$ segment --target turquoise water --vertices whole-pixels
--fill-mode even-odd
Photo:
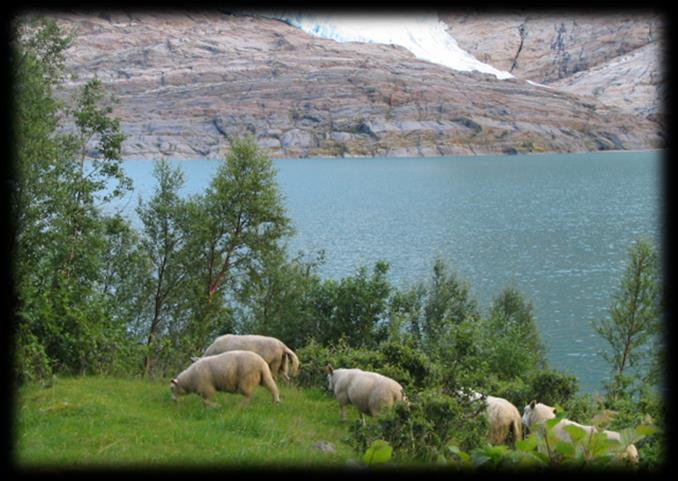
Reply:
[[[433,158],[274,159],[288,214],[297,231],[289,243],[290,252],[325,250],[327,260],[319,272],[325,277],[338,278],[354,274],[358,267],[382,259],[390,262],[390,281],[403,288],[430,277],[435,257],[442,258],[470,283],[473,293],[484,311],[502,288],[512,283],[531,301],[550,364],[577,376],[584,393],[600,390],[610,368],[597,352],[606,346],[591,328],[591,320],[606,317],[612,294],[618,286],[625,265],[628,247],[639,235],[661,240],[663,217],[662,152],[601,153]],[[125,210],[133,218],[138,195],[148,200],[154,187],[151,161],[127,161],[124,169],[134,179],[135,191]],[[184,171],[188,181],[183,193],[201,193],[216,170],[217,160],[175,161]]]

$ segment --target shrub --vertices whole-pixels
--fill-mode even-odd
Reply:
[[[398,401],[393,408],[365,425],[359,420],[352,425],[349,440],[358,451],[364,451],[375,441],[382,438],[393,447],[395,458],[402,460],[415,460],[427,462],[436,461],[444,454],[447,445],[451,443],[470,449],[484,445],[487,433],[486,417],[476,415],[475,406],[461,403],[453,397],[442,394],[433,389],[411,394],[409,405]]]
[[[379,349],[383,356],[386,363],[407,373],[407,377],[408,381],[402,380],[408,385],[405,387],[421,389],[427,386],[439,383],[439,373],[435,366],[427,356],[411,347],[393,342],[389,342],[381,345]]]
[[[342,339],[335,344],[325,347],[313,340],[296,352],[302,364],[299,374],[296,379],[298,384],[303,387],[318,386],[327,387],[325,368],[329,362],[334,368],[358,368],[371,371],[379,371],[385,364],[383,355],[379,352],[365,349],[353,349]]]
[[[565,405],[568,400],[572,399],[578,390],[578,384],[575,376],[553,370],[543,370],[536,373],[529,378],[530,391],[532,395],[531,399],[526,402],[528,402],[533,399],[549,405]]]

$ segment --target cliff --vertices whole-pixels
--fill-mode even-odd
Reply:
[[[583,88],[574,82],[595,82],[573,76],[558,77],[559,89],[535,85],[521,78],[500,80],[489,74],[461,72],[419,59],[402,47],[363,43],[341,43],[309,35],[281,21],[251,16],[239,16],[215,12],[173,12],[161,13],[86,13],[52,14],[62,25],[78,33],[68,53],[67,69],[77,76],[65,85],[61,95],[71,95],[74,88],[96,75],[119,100],[113,107],[127,137],[123,145],[124,159],[167,158],[214,158],[222,155],[230,137],[249,132],[274,156],[425,156],[557,151],[564,152],[612,149],[642,149],[662,147],[662,135],[656,120],[595,97],[574,95]],[[615,91],[605,88],[612,97]]]
[[[577,95],[593,97],[602,103],[655,120],[661,117],[661,107],[666,100],[663,50],[666,40],[666,26],[658,14],[650,12],[615,13],[602,15],[566,12],[534,13],[514,10],[501,13],[439,13],[440,17],[447,25],[447,30],[457,41],[459,45],[480,60],[506,70],[517,76]]]

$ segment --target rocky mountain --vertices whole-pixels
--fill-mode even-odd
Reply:
[[[538,86],[516,75],[524,73],[513,68],[515,78],[501,79],[485,73],[459,71],[417,58],[404,47],[366,43],[343,43],[313,36],[280,20],[215,12],[68,13],[50,15],[78,35],[68,52],[67,69],[77,77],[66,84],[60,95],[67,96],[86,80],[96,75],[117,98],[114,110],[127,137],[123,145],[124,159],[168,158],[219,158],[233,136],[249,133],[274,156],[424,156],[559,151],[564,152],[615,149],[641,149],[662,147],[662,133],[656,121],[607,101],[601,92],[597,97],[575,95],[583,82],[593,86],[595,81],[570,75],[554,77],[551,86]],[[624,73],[606,72],[604,62],[597,62],[597,77]],[[632,69],[639,49],[632,49],[625,68]],[[447,17],[452,34],[457,35],[456,23]],[[614,97],[614,86],[605,85],[603,91]],[[498,60],[490,59],[497,68],[508,68]],[[483,61],[480,50],[466,47]],[[518,58],[521,64],[529,65],[528,56]],[[546,83],[546,77],[533,76],[540,82]]]
[[[578,95],[594,97],[606,105],[612,106],[656,120],[665,101],[665,79],[663,71],[663,50],[666,40],[666,27],[659,14],[648,12],[634,12],[599,15],[567,12],[532,13],[521,11],[507,11],[500,13],[440,13],[440,17],[447,25],[447,30],[463,48],[480,60],[509,71],[520,78],[527,79]]]

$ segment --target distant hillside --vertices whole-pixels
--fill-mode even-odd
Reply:
[[[458,71],[417,58],[403,47],[352,42],[344,43],[312,36],[281,21],[257,17],[211,12],[53,14],[63,25],[76,31],[78,36],[68,53],[67,67],[78,79],[67,84],[61,95],[70,95],[76,86],[96,75],[119,100],[114,109],[128,138],[123,145],[123,158],[214,158],[221,155],[230,137],[249,132],[275,156],[426,156],[559,151],[564,152],[616,149],[649,149],[663,146],[662,134],[655,119],[638,116],[594,98],[534,85],[520,78],[501,80],[490,74]]]
[[[494,14],[440,12],[440,17],[448,26],[447,31],[457,40],[458,44],[480,60],[509,71],[520,78],[527,79],[578,95],[592,96],[606,105],[612,106],[656,120],[665,100],[665,79],[663,69],[666,26],[659,15],[649,12],[635,12],[599,15],[588,13],[550,12],[546,14],[513,10]]]

